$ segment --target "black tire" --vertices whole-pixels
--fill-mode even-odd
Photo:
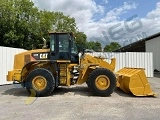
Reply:
[[[89,88],[93,94],[93,95],[100,96],[105,97],[103,96],[108,96],[112,94],[116,86],[116,78],[114,74],[114,73],[107,69],[103,68],[98,68],[94,70],[93,70],[89,75],[88,79],[87,84]],[[101,83],[102,81],[102,84],[100,83],[100,86],[99,83],[100,81]],[[98,81],[99,81],[98,83],[97,81]]]
[[[54,77],[50,71],[46,69],[42,68],[38,68],[30,72],[26,79],[25,84],[26,88],[29,92],[33,92],[34,91],[37,97],[46,96],[52,93],[52,92],[55,88],[55,81]],[[35,81],[38,80],[38,79],[42,80],[40,81],[40,85],[41,83],[43,84],[42,87],[44,89],[37,88],[42,86],[38,86],[39,83],[37,82],[38,83],[36,87]],[[37,79],[35,78],[40,77]]]

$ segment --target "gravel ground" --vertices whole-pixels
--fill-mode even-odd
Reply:
[[[26,90],[18,85],[10,85],[0,86],[0,119],[23,120],[33,119],[34,120],[45,120],[43,119],[52,120],[111,120],[160,120],[160,96],[154,97],[135,97],[131,95],[123,93],[121,90],[117,89],[114,92],[110,97],[96,97],[91,95],[86,85],[85,84],[80,86],[74,86],[70,88],[58,88],[51,96],[45,97],[34,98],[29,96]],[[149,81],[153,90],[160,95],[160,78],[149,78]]]

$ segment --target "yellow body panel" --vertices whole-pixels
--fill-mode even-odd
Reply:
[[[60,73],[60,85],[69,86],[71,85],[71,78],[73,78],[72,74],[71,73],[72,70],[74,66],[77,66],[77,64],[72,64],[70,60],[57,60],[57,61],[60,71],[59,75]]]
[[[20,81],[21,79],[21,69],[14,69],[13,71],[8,71],[7,80],[8,81],[14,81],[12,80]]]
[[[112,59],[110,64],[107,62],[106,62],[104,58],[96,57],[92,56],[88,54],[86,54],[82,56],[79,69],[80,74],[77,81],[77,84],[82,84],[87,81],[88,77],[92,70],[96,69],[97,67],[101,67],[109,69],[110,71],[114,71],[115,67],[115,62],[116,62],[115,58]]]
[[[150,85],[145,74],[144,69],[140,68],[124,68],[122,69],[117,72],[116,71],[117,79],[117,87],[118,87],[124,91],[126,93],[131,93],[136,96],[154,96],[155,94],[156,93],[152,92]]]
[[[19,54],[15,55],[14,60],[14,69],[21,69],[25,66],[24,65],[32,61],[35,61],[31,58],[31,54],[35,52],[49,52],[49,49],[39,49],[35,50],[31,50],[24,52],[23,52]],[[27,56],[29,57],[26,57]]]
[[[38,49],[36,50],[31,50],[23,52],[14,56],[14,64],[13,69],[12,71],[8,71],[7,80],[8,81],[19,81],[19,82],[21,81],[21,77],[24,76],[24,72],[25,74],[27,70],[25,67],[23,73],[20,72],[22,72],[22,68],[28,63],[34,61],[34,60],[31,56],[32,53],[37,52],[49,52],[49,49]]]

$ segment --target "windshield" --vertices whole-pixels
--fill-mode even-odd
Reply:
[[[72,37],[73,44],[72,45],[71,49],[71,53],[73,53],[77,54],[78,53],[75,41],[74,37]]]

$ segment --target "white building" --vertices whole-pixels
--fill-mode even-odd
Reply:
[[[153,64],[154,70],[156,70],[160,71],[160,33],[156,33],[158,34],[155,34],[146,38],[142,39],[138,41],[123,47],[117,50],[114,51],[116,52],[152,52],[153,54]]]

